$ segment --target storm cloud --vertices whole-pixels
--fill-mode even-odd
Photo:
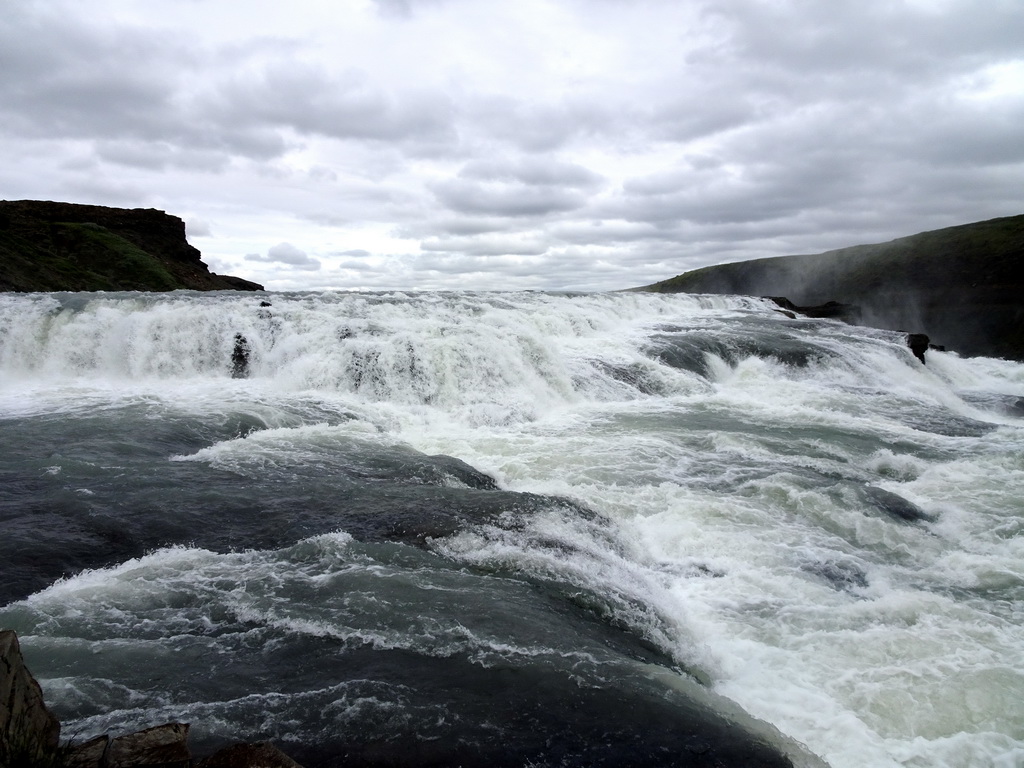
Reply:
[[[299,0],[287,7],[265,0],[240,5],[230,2],[22,0],[10,5],[0,26],[0,180],[5,198],[59,199],[94,204],[161,208],[190,221],[189,237],[217,269],[251,277],[273,289],[616,289],[647,283],[705,264],[881,241],[923,230],[1022,212],[1024,95],[1024,6],[1016,2],[885,0],[826,3],[754,0],[598,2],[579,0],[372,0]]]

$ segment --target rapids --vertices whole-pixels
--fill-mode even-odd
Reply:
[[[896,333],[783,315],[764,300],[642,293],[174,294],[0,294],[0,627],[18,630],[30,666],[69,735],[138,728],[169,719],[189,720],[199,751],[235,739],[273,739],[308,766],[361,759],[365,764],[612,765],[772,765],[1005,767],[1024,762],[1024,364],[930,351],[923,366]],[[231,375],[239,334],[246,344],[245,377]]]

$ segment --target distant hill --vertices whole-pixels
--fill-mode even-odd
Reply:
[[[23,200],[19,201],[0,201],[0,291],[163,291],[179,289],[206,290],[262,290],[262,286],[242,278],[213,274],[201,259],[201,253],[186,241],[184,221],[156,209],[125,209],[57,202]]]
[[[869,326],[929,334],[932,342],[967,355],[993,356],[1024,361],[1024,215],[996,219],[921,233],[880,244],[855,246],[812,255],[798,255],[759,259],[702,268],[638,289],[648,291],[783,296],[797,305],[810,306],[834,302],[854,305],[847,314],[849,320]]]

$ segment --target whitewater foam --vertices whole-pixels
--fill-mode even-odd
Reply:
[[[346,471],[375,483],[380,466],[415,467],[437,454],[466,463],[422,469],[422,483],[465,490],[468,471],[490,474],[504,490],[548,499],[428,532],[417,551],[399,544],[357,542],[341,529],[282,548],[224,552],[196,547],[165,548],[109,568],[81,572],[0,613],[57,656],[74,657],[80,642],[142,662],[170,646],[195,659],[292,641],[335,639],[348,653],[364,647],[493,665],[511,663],[613,665],[593,637],[572,653],[541,628],[532,634],[492,606],[498,600],[525,613],[538,592],[640,638],[680,669],[666,674],[695,677],[838,767],[1015,765],[1024,751],[1024,676],[1019,671],[1024,593],[1024,420],[1012,406],[1024,393],[1024,365],[929,351],[927,366],[913,357],[898,334],[782,317],[759,299],[643,295],[297,294],[271,297],[271,309],[240,296],[0,296],[0,408],[7,420],[59,417],[74,425],[98,414],[220,426],[161,454],[165,463],[305,489]],[[100,689],[121,713],[169,703],[107,673],[101,662],[88,682],[57,669],[48,682],[71,709]],[[237,722],[232,706],[282,734],[289,729],[270,720],[309,692],[236,698],[222,710],[207,702],[188,710],[212,723]],[[404,718],[385,688],[353,692],[346,684],[308,695],[319,705],[336,693],[341,720],[368,706]],[[231,378],[232,343],[238,332],[251,344],[250,379]],[[37,473],[62,482],[68,460],[45,460]],[[82,726],[111,722],[114,714],[80,713]]]

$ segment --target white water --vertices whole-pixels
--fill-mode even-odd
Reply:
[[[169,460],[207,462],[245,475],[267,465],[326,466],[339,439],[360,439],[450,455],[494,476],[505,489],[570,497],[602,515],[589,521],[556,509],[509,527],[479,526],[431,543],[434,552],[482,567],[540,573],[614,597],[622,619],[753,715],[771,723],[834,766],[1024,766],[1024,419],[999,404],[1024,395],[1024,365],[930,352],[927,367],[914,360],[897,335],[817,321],[789,321],[759,301],[738,298],[643,295],[276,295],[264,311],[251,296],[174,294],[170,296],[0,296],[0,414],[13,417],[37,413],[84,413],[132,400],[202,416],[237,409],[256,415],[269,429]],[[817,353],[804,368],[763,356],[707,357],[707,375],[667,366],[654,354],[652,336],[706,334],[734,347],[752,334],[792,338]],[[908,525],[873,510],[859,494],[864,486],[880,487],[916,504],[931,520]],[[250,378],[229,378],[234,334],[243,333],[252,348]],[[67,585],[119,579],[115,570],[82,575]],[[824,571],[849,577],[843,589],[819,575]]]

